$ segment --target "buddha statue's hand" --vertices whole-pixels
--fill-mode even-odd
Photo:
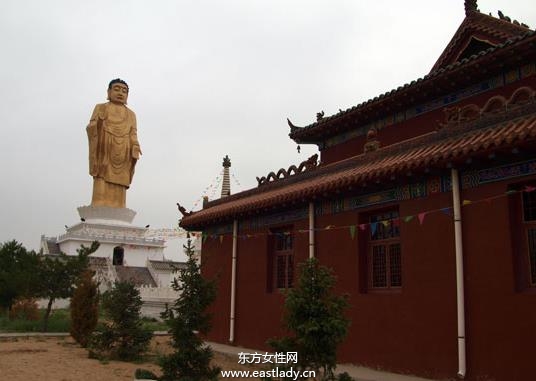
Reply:
[[[141,149],[139,147],[135,146],[133,149],[132,153],[132,157],[135,159],[139,159],[139,158],[142,154]]]

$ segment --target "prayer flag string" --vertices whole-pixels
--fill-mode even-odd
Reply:
[[[387,228],[391,226],[399,226],[401,222],[410,223],[416,216],[420,226],[425,225],[426,217],[439,211],[444,215],[451,217],[453,216],[453,206],[445,207],[424,211],[411,215],[402,216],[390,219],[365,223],[360,223],[356,225],[346,225],[338,226],[331,224],[321,227],[314,228],[313,231],[317,232],[346,229],[349,231],[352,240],[355,238],[356,230],[364,231],[368,228],[373,235],[377,232],[379,224]],[[526,186],[520,190],[509,190],[502,194],[497,195],[477,200],[464,199],[461,203],[463,207],[469,207],[473,205],[485,202],[490,203],[494,200],[507,196],[522,193],[527,193],[536,191],[536,187],[530,186]],[[238,234],[238,238],[244,239],[255,238],[263,236],[278,236],[282,237],[288,235],[293,235],[297,233],[309,233],[311,229],[297,229],[297,230],[281,232],[262,232],[256,233]],[[204,243],[208,238],[214,239],[219,238],[220,243],[223,243],[223,237],[232,233],[227,233],[209,234],[205,232],[201,235]]]

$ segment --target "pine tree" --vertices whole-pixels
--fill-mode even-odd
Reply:
[[[99,298],[98,285],[93,279],[94,272],[87,269],[80,277],[76,285],[76,288],[71,299],[70,309],[71,317],[71,321],[70,334],[82,347],[86,347],[89,339],[96,326],[98,321],[99,303]]]
[[[152,332],[143,328],[140,315],[142,302],[139,292],[134,285],[128,282],[116,282],[111,290],[106,291],[102,297],[102,308],[104,312],[105,321],[102,327],[93,333],[88,346],[90,349],[90,354],[98,358],[104,358],[117,359],[125,361],[130,361],[139,359],[142,354],[147,351],[152,336]]]
[[[331,270],[319,264],[317,258],[312,258],[299,265],[299,278],[295,288],[290,289],[286,292],[284,322],[291,335],[280,339],[273,339],[268,342],[276,352],[298,352],[298,362],[294,366],[300,370],[313,370],[325,380],[334,379],[334,370],[336,366],[336,355],[337,347],[346,336],[350,321],[344,315],[344,311],[348,306],[347,297],[333,294],[335,278],[332,274]]]
[[[211,316],[206,310],[216,297],[216,287],[214,281],[210,281],[202,277],[199,264],[194,257],[194,253],[191,241],[188,235],[187,244],[183,247],[188,258],[185,268],[178,269],[178,275],[172,283],[172,288],[180,294],[174,305],[162,315],[170,328],[170,332],[172,336],[171,343],[175,351],[161,360],[162,376],[160,380],[164,381],[185,380],[191,381],[212,380],[217,380],[221,369],[210,365],[213,355],[211,348],[204,344],[198,333],[205,334],[210,330],[211,322]]]

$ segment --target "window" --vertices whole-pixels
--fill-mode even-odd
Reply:
[[[268,273],[269,280],[268,285],[268,290],[271,291],[275,288],[290,288],[293,286],[294,268],[293,237],[289,229],[283,230],[279,229],[272,232],[273,235],[272,248],[270,255],[271,259],[268,265],[270,267]]]
[[[515,288],[518,292],[528,291],[532,292],[536,291],[536,189],[533,184],[528,185],[525,183],[521,184],[516,184],[509,187],[510,228]]]
[[[381,213],[371,214],[368,220],[370,229],[367,246],[368,290],[394,289],[401,288],[402,284],[402,268],[400,239],[399,218],[398,211],[387,211]]]

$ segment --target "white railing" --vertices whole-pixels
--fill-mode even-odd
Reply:
[[[60,242],[69,239],[95,240],[103,242],[115,242],[120,241],[124,243],[142,244],[152,246],[162,246],[165,244],[165,240],[150,238],[136,237],[123,235],[119,235],[91,233],[86,234],[82,233],[66,233],[58,236],[57,241]]]

